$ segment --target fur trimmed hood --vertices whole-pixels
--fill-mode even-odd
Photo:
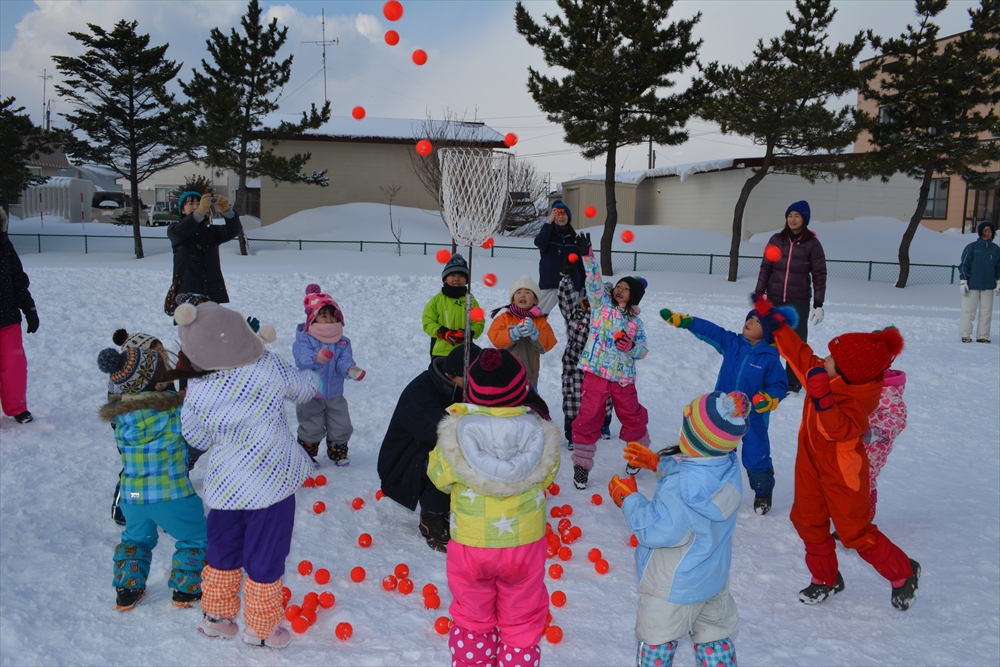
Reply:
[[[138,394],[126,394],[115,400],[110,401],[100,409],[99,415],[102,420],[110,422],[117,417],[142,409],[150,409],[160,411],[166,411],[180,407],[183,403],[184,395],[170,391],[162,392],[146,392]]]
[[[452,469],[454,477],[473,490],[488,496],[504,498],[518,495],[543,482],[559,461],[560,430],[553,424],[530,411],[511,416],[496,416],[488,414],[449,414],[439,423],[437,444],[443,458]]]

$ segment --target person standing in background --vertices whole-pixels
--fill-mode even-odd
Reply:
[[[964,249],[959,269],[960,277],[960,289],[962,296],[960,327],[960,336],[963,343],[972,342],[972,327],[978,307],[979,315],[976,341],[980,343],[990,343],[990,336],[994,295],[1000,293],[1000,248],[994,243],[995,235],[995,224],[990,221],[983,221],[977,228],[979,238]]]
[[[539,272],[539,308],[546,317],[558,303],[558,290],[567,257],[576,252],[575,240],[576,234],[571,224],[572,215],[569,208],[560,200],[556,200],[552,205],[550,214],[533,241],[540,251]],[[571,274],[574,290],[582,293],[585,278],[581,262],[572,263]]]
[[[26,396],[27,380],[27,362],[21,334],[22,311],[27,324],[27,333],[31,334],[38,330],[39,320],[33,299],[29,291],[29,279],[7,234],[8,220],[6,212],[0,207],[0,404],[5,415],[11,416],[20,424],[31,422],[33,417],[27,406]]]

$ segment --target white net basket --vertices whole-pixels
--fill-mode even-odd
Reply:
[[[443,148],[438,151],[441,168],[443,211],[446,223],[454,239],[460,246],[479,246],[492,236],[499,228],[509,195],[509,166],[510,154],[479,148]]]

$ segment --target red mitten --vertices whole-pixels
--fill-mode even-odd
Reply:
[[[825,368],[821,367],[814,367],[808,371],[806,384],[807,386],[807,392],[818,411],[824,411],[830,409],[834,403],[829,376]]]
[[[449,343],[453,345],[461,345],[464,341],[464,331],[458,330],[450,330],[444,335],[444,339]]]
[[[326,347],[322,347],[319,351],[316,356],[317,362],[321,364],[326,364],[334,357],[334,353]]]

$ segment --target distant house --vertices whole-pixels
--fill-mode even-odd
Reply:
[[[762,158],[716,160],[616,174],[616,201],[619,225],[665,225],[683,228],[707,229],[731,235],[734,209],[744,183],[750,176],[749,169],[760,166]],[[753,191],[745,209],[742,224],[742,238],[747,239],[759,232],[777,229],[783,225],[785,210],[791,202],[803,199],[809,200],[814,218],[825,221],[851,219],[863,216],[884,216],[907,220],[912,213],[916,181],[904,176],[895,176],[888,184],[877,181],[818,181],[813,184],[795,174],[770,173]],[[573,212],[573,224],[577,229],[604,224],[606,213],[604,180],[602,175],[588,175],[563,182],[560,196]],[[852,159],[849,154],[841,156],[812,156],[792,159],[805,161]],[[595,206],[598,215],[588,219],[583,214],[587,206]]]
[[[273,148],[277,155],[288,156],[297,153],[311,153],[312,157],[304,168],[305,173],[327,169],[328,187],[299,183],[275,183],[266,177],[261,179],[261,224],[268,225],[299,211],[325,206],[358,202],[387,203],[380,187],[395,185],[402,186],[392,204],[437,211],[438,203],[427,191],[413,170],[411,159],[417,141],[426,138],[424,128],[430,123],[431,135],[446,137],[453,146],[471,140],[478,146],[504,149],[503,135],[481,122],[452,122],[367,117],[359,121],[349,117],[337,117],[317,130],[301,135],[282,138]]]

